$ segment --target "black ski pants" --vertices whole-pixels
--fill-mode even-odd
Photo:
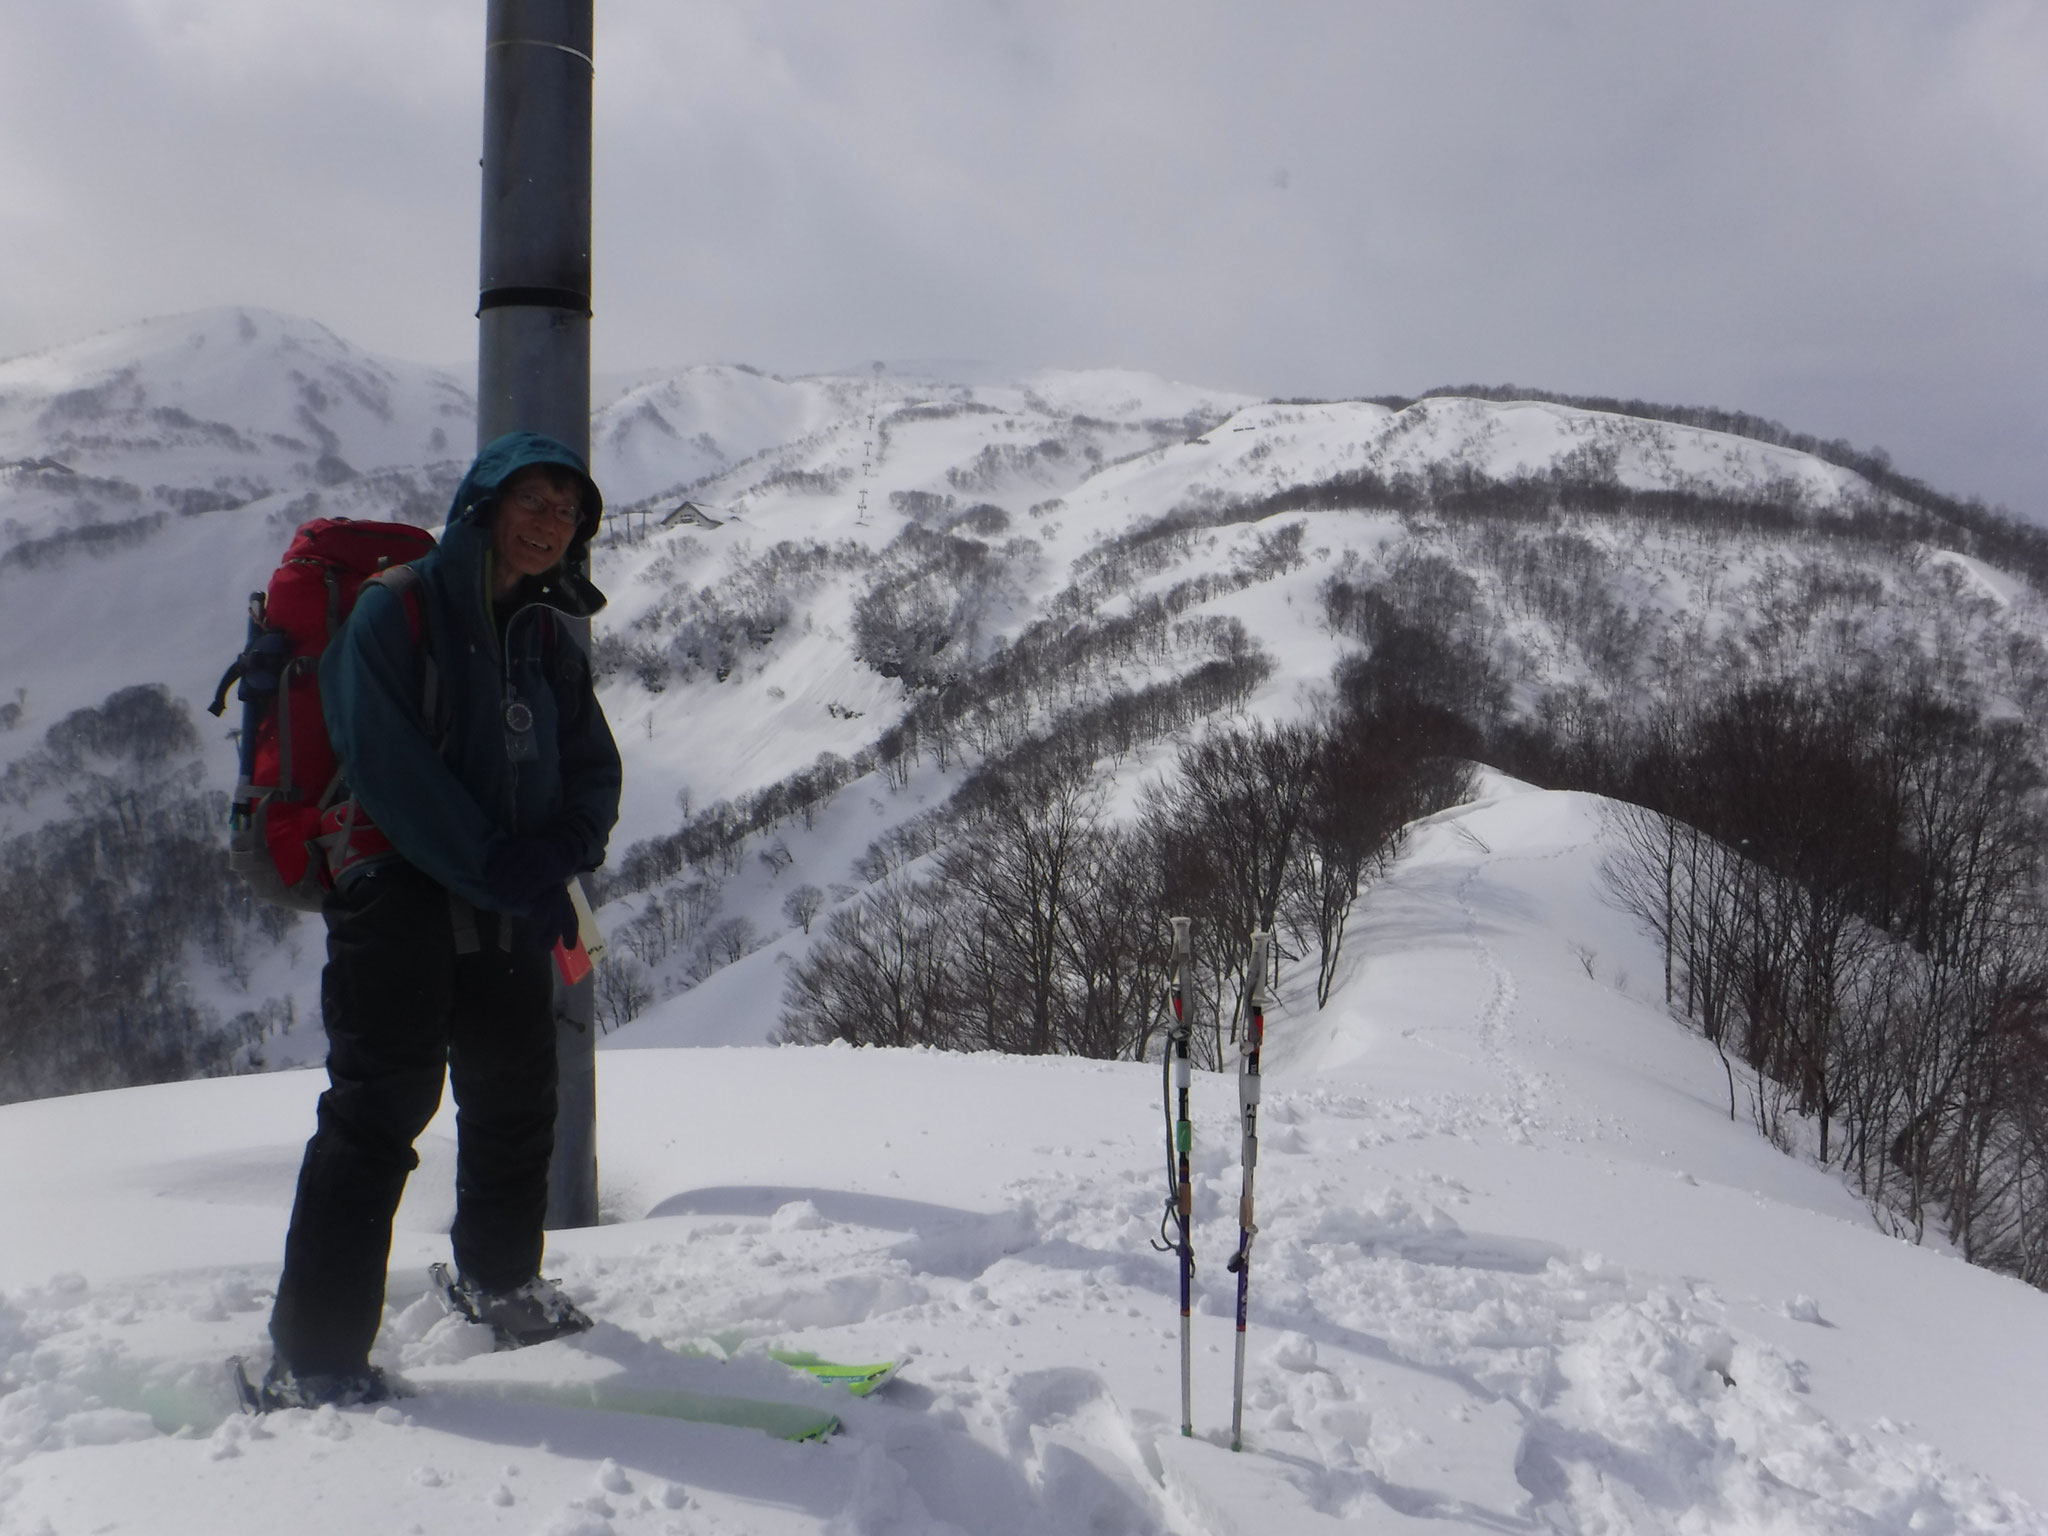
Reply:
[[[445,1070],[457,1102],[457,1210],[451,1234],[454,1257],[462,1274],[490,1290],[513,1288],[539,1273],[556,1104],[557,1070],[550,953],[532,923],[478,912],[474,953],[459,953],[448,891],[409,865],[394,862],[365,873],[327,903],[328,959],[321,982],[330,1085],[318,1102],[317,1128],[304,1153],[270,1331],[278,1353],[300,1374],[363,1369],[381,1321],[393,1220],[408,1174],[419,1165],[412,1145],[439,1107]]]

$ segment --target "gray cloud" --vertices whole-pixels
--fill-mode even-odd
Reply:
[[[1709,6],[1459,0],[1250,3],[755,5],[607,0],[599,7],[597,301],[599,366],[629,368],[721,357],[792,371],[902,355],[1134,367],[1280,395],[1383,392],[1478,380],[1731,405],[1892,450],[1902,467],[1947,488],[2048,515],[2048,6],[1971,0],[1728,0]],[[444,361],[471,350],[482,6],[471,0],[365,0],[322,9],[245,0],[15,0],[0,68],[0,242],[12,280],[0,298],[0,353],[31,348],[149,313],[245,301],[309,313],[374,349]]]

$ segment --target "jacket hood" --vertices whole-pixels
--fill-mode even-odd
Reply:
[[[472,520],[494,503],[497,491],[519,470],[537,465],[550,465],[569,471],[582,485],[583,501],[581,520],[573,542],[585,545],[597,533],[604,500],[581,457],[572,449],[554,438],[536,432],[520,431],[503,435],[485,446],[477,455],[454,498],[446,525],[452,530],[458,523]]]
[[[582,574],[588,569],[587,546],[600,527],[603,499],[581,456],[560,441],[538,432],[518,431],[498,437],[480,451],[457,490],[448,515],[443,544],[458,549],[481,560],[489,555],[491,523],[500,489],[518,471],[536,465],[549,465],[568,471],[583,487],[580,523],[561,562],[545,576],[526,578],[524,599],[543,602],[575,617],[588,617],[605,606],[605,596]]]

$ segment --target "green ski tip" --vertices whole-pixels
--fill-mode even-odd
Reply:
[[[903,1363],[899,1360],[854,1364],[831,1361],[809,1351],[769,1347],[763,1351],[767,1357],[790,1368],[802,1371],[817,1380],[843,1387],[854,1396],[866,1396],[886,1384]],[[750,1341],[749,1335],[739,1330],[727,1330],[704,1337],[718,1357],[730,1359],[740,1354]],[[696,1346],[683,1346],[677,1352],[700,1356],[707,1352]]]
[[[885,1384],[893,1375],[900,1363],[894,1361],[864,1364],[847,1364],[825,1360],[813,1353],[770,1348],[766,1352],[771,1359],[811,1375],[814,1379],[843,1387],[854,1396],[866,1396]]]

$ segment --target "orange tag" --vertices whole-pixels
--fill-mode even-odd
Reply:
[[[580,938],[573,949],[566,948],[558,939],[553,948],[554,959],[565,986],[573,987],[590,975],[593,967]]]

